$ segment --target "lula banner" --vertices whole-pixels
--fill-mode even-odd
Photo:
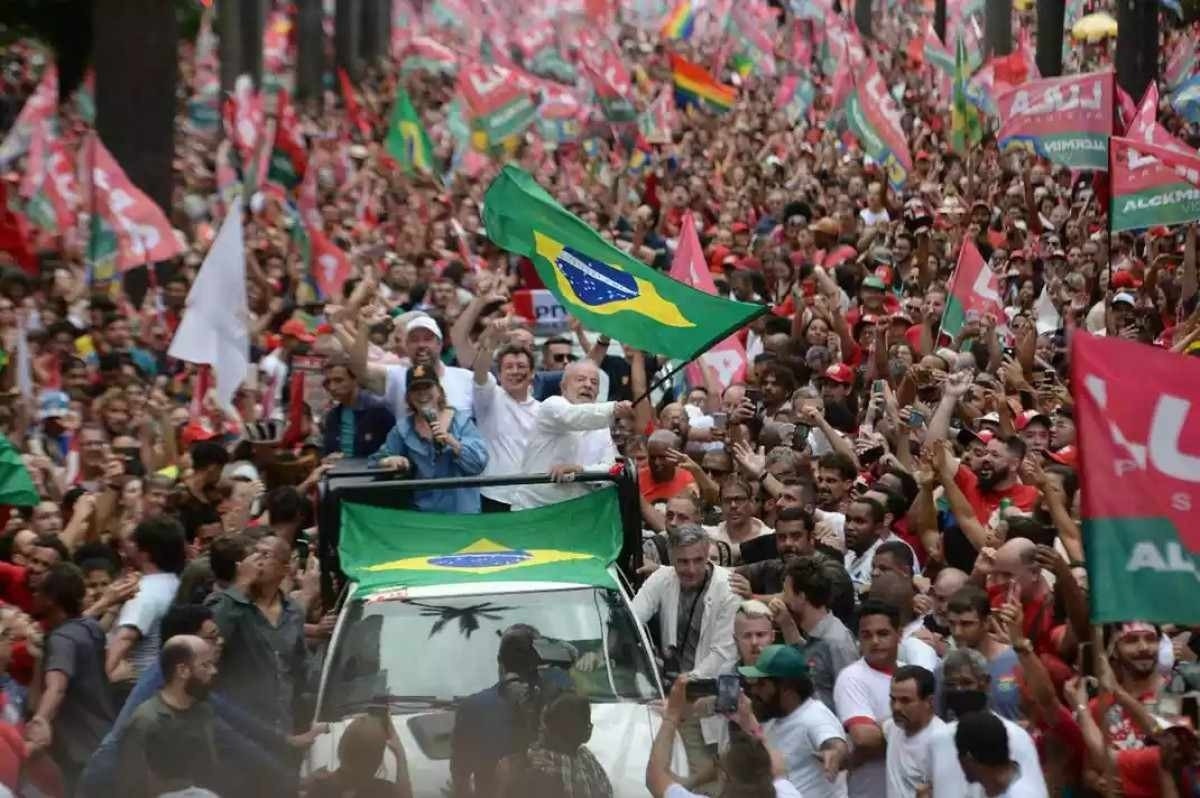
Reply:
[[[1072,338],[1072,382],[1080,450],[1083,528],[1093,624],[1130,620],[1189,624],[1200,621],[1200,604],[1194,599],[1200,582],[1200,526],[1195,522],[1200,506],[1200,407],[1200,359],[1167,352],[1135,342],[1077,332]]]
[[[847,123],[867,155],[886,170],[889,182],[896,191],[902,188],[912,168],[911,156],[901,124],[899,110],[873,60],[867,59],[863,65],[863,75],[853,74],[853,90],[846,99],[846,111]]]
[[[997,136],[1001,148],[1025,147],[1057,164],[1076,170],[1108,171],[1108,152],[1107,137],[1112,134],[1114,80],[1111,72],[1092,73],[1032,81],[1002,94],[997,99],[1002,124]]]
[[[1194,177],[1200,156],[1155,120],[1159,92],[1152,84],[1127,126],[1126,138],[1113,137],[1110,141],[1112,152],[1112,231],[1147,228],[1156,225],[1177,225],[1200,219],[1200,190]]]

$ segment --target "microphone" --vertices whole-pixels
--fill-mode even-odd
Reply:
[[[425,406],[420,409],[420,412],[425,421],[431,425],[438,421],[438,413],[433,407]],[[433,442],[435,453],[440,454],[444,448],[443,444],[435,439]]]

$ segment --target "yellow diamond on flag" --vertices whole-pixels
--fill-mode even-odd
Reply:
[[[581,560],[593,559],[592,554],[548,549],[513,549],[483,538],[451,554],[411,557],[370,566],[366,570],[374,572],[398,570],[441,571],[486,575],[518,568]]]

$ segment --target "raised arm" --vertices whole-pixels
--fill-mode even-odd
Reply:
[[[383,365],[370,364],[368,360],[370,325],[366,318],[360,318],[350,354],[350,366],[352,372],[363,388],[373,393],[381,395],[386,394],[387,370]]]

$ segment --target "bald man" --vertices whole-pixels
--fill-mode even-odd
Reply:
[[[949,599],[968,582],[969,575],[964,571],[950,566],[941,570],[934,581],[927,599],[931,610],[924,615],[923,624],[932,637],[944,642],[950,638],[950,631],[946,614],[946,610]],[[930,638],[921,638],[933,645]],[[944,656],[944,648],[938,654]]]
[[[159,662],[165,681],[163,688],[135,711],[121,740],[118,755],[118,795],[142,798],[196,786],[215,787],[218,772],[213,729],[215,714],[206,699],[217,671],[215,650],[207,641],[195,635],[178,635],[169,639],[160,652]]]
[[[1057,647],[1051,638],[1051,631],[1055,625],[1053,591],[1044,579],[1036,557],[1036,544],[1027,538],[1015,538],[1006,542],[996,551],[994,564],[987,580],[987,590],[992,607],[997,607],[1014,597],[1021,603],[1024,617],[1024,632],[1038,654],[1058,654]]]

